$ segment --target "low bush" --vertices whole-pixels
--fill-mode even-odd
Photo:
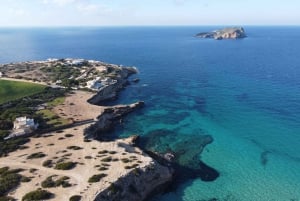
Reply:
[[[51,168],[53,165],[52,160],[47,160],[45,161],[44,161],[42,165],[45,167]]]
[[[72,134],[65,134],[65,137],[69,138],[75,136]]]
[[[99,154],[105,154],[109,152],[106,150],[102,150],[97,153]]]
[[[106,162],[111,162],[112,161],[112,157],[107,157],[102,159],[101,160],[101,161]]]
[[[21,182],[24,183],[30,182],[31,180],[31,178],[23,176],[21,178]]]
[[[8,192],[19,185],[21,181],[22,176],[19,174],[17,173],[23,170],[19,169],[15,169],[11,170],[7,167],[2,167],[4,168],[0,168],[0,196],[5,196],[7,192]]]
[[[54,195],[54,194],[48,191],[40,189],[36,189],[38,190],[32,191],[28,193],[23,196],[22,201],[23,201],[44,200],[51,199]]]
[[[79,150],[84,148],[77,146],[76,146],[68,146],[67,149],[74,150]]]
[[[118,152],[114,151],[110,151],[107,153],[112,154],[116,154]]]
[[[76,165],[76,163],[72,162],[61,162],[63,163],[58,163],[55,165],[55,169],[62,170],[68,170],[73,169]]]
[[[124,163],[128,163],[132,161],[127,158],[123,158],[120,160]]]
[[[80,201],[82,197],[83,196],[78,195],[74,195],[70,197],[69,201]]]
[[[88,182],[91,183],[99,182],[101,179],[107,176],[107,174],[105,174],[101,173],[101,174],[94,175],[88,179]]]
[[[28,156],[27,159],[31,159],[42,158],[46,156],[47,155],[41,152],[36,152],[38,153],[34,153]]]
[[[53,180],[53,177],[55,176],[50,176],[46,178],[41,184],[43,188],[50,188],[62,186],[63,188],[70,187],[71,185],[68,181],[70,178],[66,176],[64,176],[56,180]]]

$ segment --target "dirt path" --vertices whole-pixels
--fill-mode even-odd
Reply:
[[[24,82],[38,84],[48,86],[48,84],[44,82],[37,82],[29,80],[20,79],[12,78],[4,77],[0,77],[0,80],[6,80],[11,81]]]

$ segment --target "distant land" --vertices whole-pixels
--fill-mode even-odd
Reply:
[[[230,27],[226,28],[209,32],[202,32],[197,34],[196,37],[203,38],[212,38],[216,40],[229,39],[234,39],[245,38],[246,36],[246,35],[245,31],[243,27]]]

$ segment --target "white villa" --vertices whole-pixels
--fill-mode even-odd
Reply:
[[[0,72],[0,78],[4,75],[2,74],[4,73]]]
[[[83,59],[72,59],[68,58],[64,60],[66,61],[66,63],[70,65],[78,66],[84,64],[85,60]]]
[[[31,133],[38,128],[38,124],[34,122],[34,119],[32,119],[25,117],[18,117],[14,122],[14,126],[11,134],[5,138],[4,138],[5,140],[20,136]]]
[[[32,130],[36,130],[38,126],[38,124],[35,124],[34,119],[32,119],[25,117],[18,117],[14,122],[14,128],[13,128],[14,130],[19,129],[23,129],[23,130],[27,129]]]
[[[102,86],[101,82],[99,82],[100,77],[96,77],[96,79],[88,81],[86,84],[87,87],[94,90],[99,90],[103,85]]]

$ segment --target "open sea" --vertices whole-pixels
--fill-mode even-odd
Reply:
[[[212,136],[213,142],[205,147],[195,160],[199,160],[219,171],[220,175],[215,181],[205,182],[198,178],[185,180],[170,192],[154,197],[151,201],[300,201],[300,27],[252,27],[244,27],[248,37],[240,40],[225,40],[219,41],[192,37],[199,32],[213,30],[220,27],[124,27],[68,28],[0,28],[0,63],[6,63],[31,60],[44,60],[48,58],[81,58],[99,60],[112,63],[138,67],[140,83],[131,85],[121,92],[119,98],[115,103],[129,103],[139,100],[144,100],[146,104],[145,108],[127,117],[124,124],[114,132],[121,137],[138,134],[145,137],[150,134],[162,132],[176,137],[169,136],[162,138],[164,144],[175,146],[187,138],[192,139],[202,135]],[[190,142],[185,149],[197,149]]]

